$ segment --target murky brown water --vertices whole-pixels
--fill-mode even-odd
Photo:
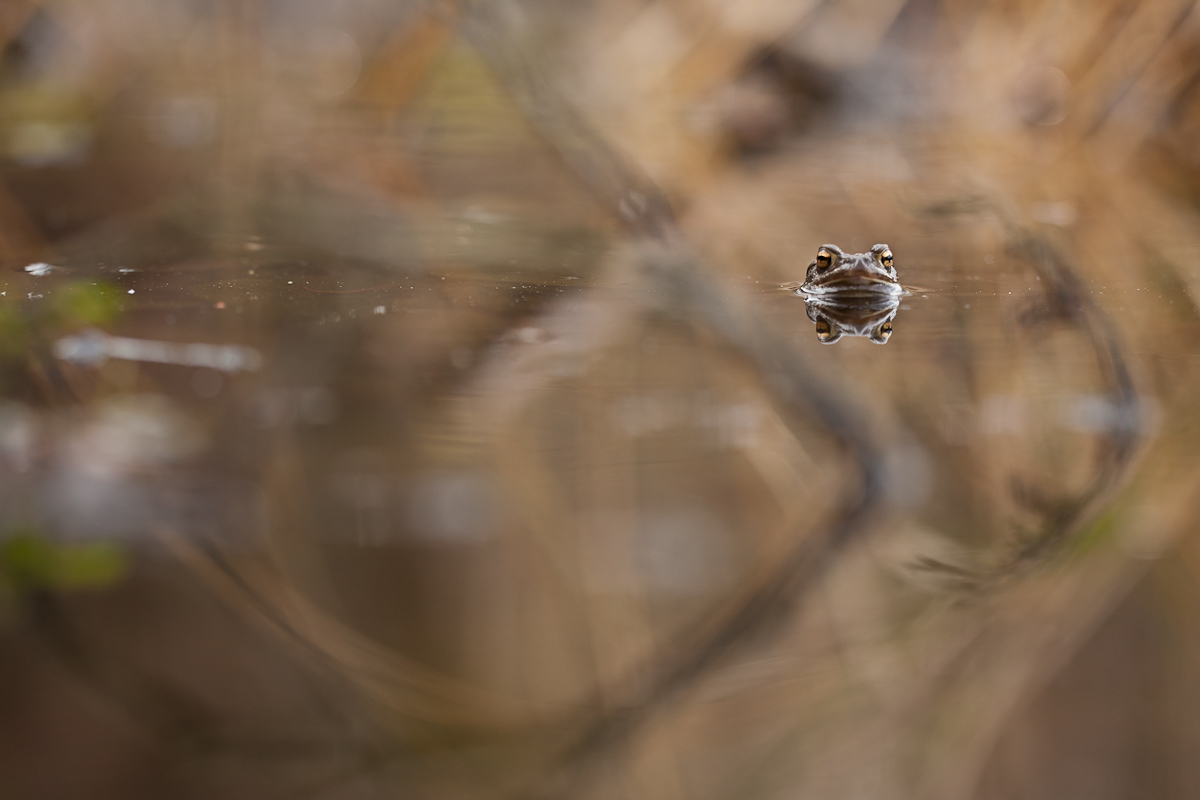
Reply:
[[[12,18],[0,103],[7,158],[0,167],[0,620],[0,788],[16,797],[894,797],[1189,796],[1193,675],[1196,349],[1195,258],[1200,245],[1187,152],[1195,30],[1151,2],[1112,32],[1118,12],[1077,12],[1077,36],[1047,7],[1021,18],[1046,38],[1042,57],[994,11],[904,4],[839,21],[843,3],[702,12],[701,5],[542,7],[534,22],[493,9],[381,11],[351,4],[283,22],[269,3],[171,9],[139,46],[93,11],[36,2]],[[904,286],[886,346],[853,335],[822,345],[803,298],[790,291],[824,242],[856,254],[887,241]],[[1121,57],[1127,38],[1157,32],[1178,68]],[[862,58],[823,45],[820,32],[852,30]],[[1120,103],[1162,111],[1153,132]],[[1012,53],[1012,70],[979,65],[992,53]],[[761,57],[786,21],[791,39]]]

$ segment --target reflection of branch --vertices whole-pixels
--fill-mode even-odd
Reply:
[[[1027,233],[1012,244],[1015,250],[1025,253],[1052,294],[1051,299],[1062,317],[1081,328],[1091,343],[1108,386],[1107,394],[1113,416],[1102,440],[1105,446],[1101,462],[1088,486],[1076,499],[1060,510],[1044,531],[1022,547],[1013,559],[1013,567],[1035,563],[1056,551],[1075,529],[1093,503],[1117,482],[1134,455],[1142,424],[1139,400],[1115,326],[1105,311],[1093,302],[1082,280],[1063,255],[1042,238]]]
[[[747,356],[762,374],[769,376],[776,402],[794,417],[815,417],[843,443],[858,470],[859,480],[843,500],[835,518],[820,535],[793,537],[800,541],[761,582],[678,640],[666,658],[642,669],[634,686],[618,696],[620,709],[598,719],[571,749],[571,760],[592,755],[628,735],[659,706],[673,698],[734,651],[779,630],[847,543],[862,533],[872,511],[882,502],[881,448],[855,413],[853,404],[824,383],[794,347],[734,301],[681,248],[650,255],[645,266],[657,295],[672,298],[669,306],[689,319],[698,319]]]
[[[680,640],[667,657],[638,671],[640,677],[618,694],[617,710],[601,714],[568,750],[563,772],[554,782],[535,791],[538,796],[564,792],[573,772],[600,752],[630,735],[656,708],[680,693],[734,650],[780,628],[846,543],[862,533],[868,516],[881,500],[880,449],[848,400],[819,378],[811,364],[787,341],[729,295],[690,252],[677,228],[669,202],[657,187],[591,129],[539,73],[532,60],[516,47],[521,34],[507,29],[507,8],[500,2],[474,5],[462,28],[470,42],[486,57],[501,81],[523,107],[533,125],[600,200],[643,243],[641,300],[649,305],[701,322],[746,356],[765,377],[777,403],[797,418],[816,417],[844,446],[859,470],[859,483],[844,500],[840,511],[821,537],[804,538],[761,583]]]
[[[984,569],[965,569],[925,558],[916,567],[949,575],[963,588],[974,591],[991,589],[1022,574],[1059,552],[1081,525],[1096,501],[1118,483],[1131,463],[1142,430],[1141,405],[1115,325],[1104,310],[1093,301],[1084,282],[1070,262],[1051,242],[1024,226],[997,204],[986,198],[973,197],[960,202],[951,201],[926,210],[942,216],[987,212],[994,214],[1007,231],[1009,249],[1026,259],[1037,273],[1046,293],[1042,305],[1027,309],[1021,320],[1027,326],[1059,321],[1080,329],[1092,346],[1105,382],[1112,421],[1102,435],[1103,448],[1099,464],[1087,486],[1076,496],[1054,504],[1042,503],[1044,522],[1040,530],[1027,537],[1003,563]]]

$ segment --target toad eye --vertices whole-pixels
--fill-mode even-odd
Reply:
[[[820,321],[815,324],[815,329],[819,340],[823,342],[829,339],[832,334],[832,329],[830,324],[825,321]]]
[[[823,269],[828,268],[832,263],[832,256],[829,251],[822,249],[819,250],[816,258],[816,262],[819,267]]]
[[[881,263],[885,266],[891,268],[893,265],[893,256],[891,250],[885,250],[881,255]]]
[[[892,323],[888,322],[883,324],[880,329],[881,334],[889,337],[892,332],[893,328]]]

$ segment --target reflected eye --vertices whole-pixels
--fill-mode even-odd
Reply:
[[[832,256],[829,251],[823,249],[818,251],[816,259],[817,264],[821,269],[828,268],[832,263]]]
[[[832,330],[830,324],[824,321],[821,321],[816,323],[815,329],[819,340],[826,341],[832,334]]]
[[[891,250],[885,250],[881,255],[881,263],[885,266],[889,268],[893,266],[893,256]]]
[[[887,343],[890,338],[892,331],[892,325],[890,321],[883,323],[868,336],[873,343],[881,345]]]

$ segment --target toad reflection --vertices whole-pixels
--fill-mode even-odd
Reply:
[[[818,340],[829,345],[846,336],[866,337],[875,344],[885,344],[891,336],[893,320],[899,308],[900,298],[907,293],[898,280],[890,248],[885,244],[876,244],[868,253],[846,254],[836,246],[827,244],[819,248],[816,257],[810,264],[803,284],[789,284],[784,286],[805,300],[807,316],[815,323]]]
[[[893,329],[892,321],[899,310],[900,296],[883,297],[873,301],[866,298],[837,298],[804,296],[808,318],[814,321],[818,340],[825,344],[832,344],[844,336],[857,336],[866,337],[876,344],[885,344],[890,337]]]

